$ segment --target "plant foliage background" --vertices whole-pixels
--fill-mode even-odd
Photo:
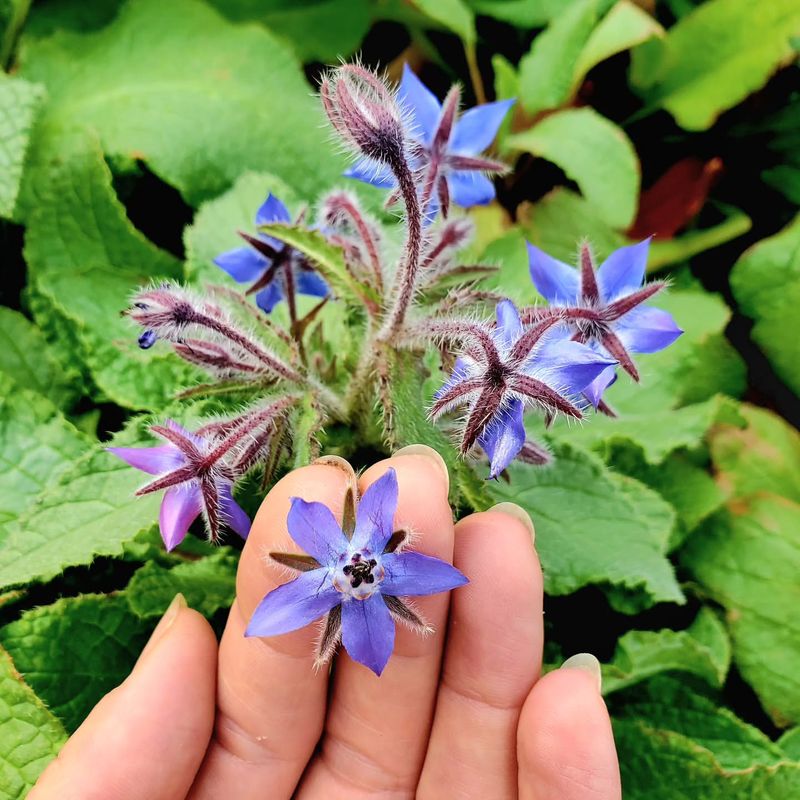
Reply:
[[[174,0],[2,1],[0,15],[0,209],[3,257],[0,358],[0,797],[20,798],[99,698],[124,678],[153,626],[177,590],[217,624],[232,600],[238,543],[214,548],[192,535],[172,555],[164,552],[156,529],[157,499],[132,497],[141,476],[103,451],[104,443],[145,444],[148,421],[177,411],[173,392],[196,377],[167,351],[142,353],[120,311],[133,290],[154,278],[221,281],[211,258],[234,245],[268,189],[290,203],[312,202],[331,185],[343,185],[344,160],[331,144],[313,88],[324,64],[356,54],[397,76],[405,60],[442,96],[453,79],[462,80],[468,99],[518,97],[495,148],[515,169],[498,182],[498,202],[469,212],[479,228],[469,253],[501,268],[486,282],[522,304],[537,300],[528,276],[525,238],[567,262],[587,236],[601,257],[623,244],[654,233],[649,272],[671,276],[673,288],[660,302],[687,331],[670,349],[642,360],[642,387],[621,379],[607,394],[621,418],[596,417],[581,427],[556,424],[547,434],[557,460],[547,469],[511,466],[509,482],[456,482],[463,511],[509,498],[527,507],[535,521],[547,592],[548,662],[588,649],[604,661],[604,690],[614,718],[627,798],[787,798],[800,795],[800,506],[800,347],[795,329],[800,298],[800,106],[795,59],[800,23],[797,0],[641,0]],[[433,433],[420,419],[436,385],[409,374],[398,390],[397,447]],[[346,431],[333,428],[295,457],[300,463],[317,448],[366,462],[378,451],[354,451]],[[239,499],[252,512],[263,493],[253,480]],[[380,194],[352,184],[366,206],[380,209]]]

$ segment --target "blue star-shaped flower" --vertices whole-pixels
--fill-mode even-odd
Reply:
[[[495,186],[485,173],[505,172],[505,164],[481,157],[481,153],[491,145],[506,114],[515,101],[506,100],[483,104],[458,116],[460,90],[455,86],[442,104],[416,76],[405,64],[398,95],[413,124],[412,130],[414,165],[423,174],[421,203],[430,219],[440,207],[445,217],[451,201],[460,206],[467,207],[490,203],[495,197]],[[347,171],[346,175],[383,188],[393,188],[396,182],[390,171],[363,159]]]
[[[395,619],[422,629],[426,627],[417,615],[400,600],[400,596],[422,596],[450,590],[467,583],[465,576],[451,565],[439,559],[414,552],[397,552],[406,539],[395,531],[393,523],[398,497],[398,487],[395,471],[391,468],[366,490],[354,514],[346,508],[343,526],[338,523],[330,509],[321,503],[292,498],[287,524],[291,537],[309,556],[271,553],[274,560],[299,572],[298,577],[268,593],[255,611],[246,630],[247,636],[271,636],[292,632],[327,614],[325,630],[320,643],[319,661],[325,661],[341,638],[348,655],[380,676],[394,648]]]
[[[242,234],[248,245],[224,253],[214,259],[214,263],[226,272],[239,283],[253,283],[247,294],[256,292],[256,304],[268,314],[285,297],[289,291],[324,298],[329,292],[327,284],[310,266],[305,258],[294,249],[271,237],[261,234],[254,237]],[[291,218],[284,204],[270,193],[255,215],[255,226],[271,223],[291,223]]]

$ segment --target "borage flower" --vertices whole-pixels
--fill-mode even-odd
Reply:
[[[292,298],[298,293],[319,297],[327,297],[329,291],[326,283],[313,269],[306,258],[296,250],[271,237],[261,234],[254,236],[239,232],[248,245],[224,253],[214,259],[214,263],[226,272],[239,283],[253,283],[246,293],[255,293],[256,304],[267,313],[271,312],[277,303],[286,298]],[[291,223],[291,217],[284,204],[270,193],[255,215],[255,225],[259,226],[271,223]]]
[[[537,289],[552,306],[560,307],[562,318],[575,341],[585,343],[609,353],[637,381],[640,375],[629,353],[653,353],[665,348],[675,341],[683,332],[667,311],[642,305],[667,285],[658,281],[643,285],[649,246],[649,239],[637,244],[616,249],[597,270],[590,248],[585,244],[581,247],[579,271],[551,257],[535,246],[528,244],[530,275]],[[613,381],[614,371],[610,369],[589,389],[588,395],[596,408],[603,391]],[[542,314],[540,308],[522,310],[523,322],[533,322]]]
[[[367,489],[355,510],[352,492],[347,493],[342,526],[337,522],[329,508],[321,503],[292,498],[286,525],[291,536],[308,555],[270,553],[274,561],[300,572],[300,576],[268,593],[253,614],[246,631],[247,636],[271,636],[292,632],[327,614],[317,662],[322,664],[331,656],[340,639],[351,657],[380,676],[393,650],[396,620],[422,631],[429,628],[399,597],[428,595],[453,589],[468,582],[463,574],[444,561],[415,552],[399,552],[408,536],[392,527],[398,499],[398,486],[395,471],[391,468]]]
[[[166,445],[146,448],[111,447],[107,450],[139,470],[159,477],[137,491],[138,496],[166,489],[160,509],[159,524],[161,535],[167,550],[172,550],[184,539],[192,522],[202,513],[212,541],[218,541],[221,524],[225,524],[243,538],[247,538],[251,523],[249,517],[232,497],[233,471],[222,458],[224,447],[210,438],[188,431],[171,419],[164,424],[151,427],[152,432],[166,440]]]
[[[543,410],[549,423],[559,412],[576,419],[582,418],[580,403],[582,391],[605,370],[616,362],[582,344],[566,340],[558,331],[559,317],[555,314],[543,318],[528,328],[523,328],[518,311],[511,301],[504,300],[497,304],[497,326],[488,330],[474,323],[438,323],[439,335],[457,336],[467,343],[467,349],[459,358],[449,380],[436,395],[430,414],[434,419],[457,407],[466,406],[467,410],[460,450],[465,455],[477,442],[490,458],[490,477],[496,478],[519,453],[526,460],[542,463],[547,459],[546,451],[531,442],[526,443],[523,416],[526,406]]]
[[[506,114],[515,101],[505,100],[479,105],[459,116],[460,87],[454,85],[442,104],[405,64],[398,94],[399,99],[414,126],[412,130],[414,165],[421,175],[421,189],[420,204],[430,219],[439,207],[446,217],[451,203],[465,207],[490,203],[495,197],[495,187],[486,174],[506,172],[506,165],[480,155],[491,145]],[[397,184],[389,169],[378,169],[373,162],[360,161],[346,172],[347,176],[384,188],[393,188]]]

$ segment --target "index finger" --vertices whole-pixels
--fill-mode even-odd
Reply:
[[[214,735],[190,797],[194,800],[227,796],[235,785],[237,798],[263,798],[266,785],[272,798],[290,798],[320,736],[325,713],[328,671],[314,669],[316,628],[312,626],[274,638],[245,637],[245,628],[257,605],[268,592],[287,581],[286,571],[269,560],[269,551],[302,552],[288,535],[287,518],[291,496],[324,503],[340,518],[349,476],[342,468],[318,463],[293,471],[278,482],[262,503],[243,551],[237,575],[237,597],[231,609],[219,650],[216,723]]]

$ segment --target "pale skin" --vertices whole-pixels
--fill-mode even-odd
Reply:
[[[157,627],[128,679],[100,702],[41,777],[28,800],[241,800],[270,799],[328,800],[368,798],[438,800],[620,800],[619,772],[609,718],[592,668],[565,668],[540,676],[543,640],[541,571],[528,526],[511,511],[500,509],[474,514],[453,525],[444,466],[431,454],[398,454],[369,468],[359,479],[362,491],[391,465],[396,470],[400,491],[396,524],[415,530],[414,549],[452,561],[471,581],[452,593],[417,599],[415,606],[436,629],[427,638],[398,626],[395,652],[380,679],[339,651],[331,671],[314,669],[315,626],[272,639],[244,638],[245,625],[262,596],[287,579],[287,572],[266,559],[269,550],[298,551],[286,532],[290,496],[319,501],[340,513],[348,478],[344,470],[316,463],[288,474],[270,491],[257,515],[238,568],[236,597],[219,647],[207,621],[177,598]]]

